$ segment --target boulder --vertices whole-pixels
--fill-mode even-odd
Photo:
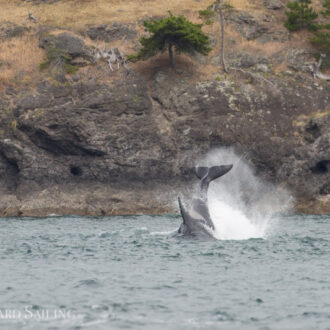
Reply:
[[[288,67],[296,71],[311,73],[312,71],[312,66],[315,61],[315,58],[313,57],[313,53],[309,52],[304,49],[290,49],[288,52],[287,59],[287,63]]]
[[[108,42],[111,42],[122,39],[132,40],[137,37],[137,32],[131,25],[125,24],[114,23],[113,25],[102,24],[97,26],[93,26],[89,27],[87,31],[87,35],[93,40],[100,40]]]
[[[269,68],[268,66],[264,64],[259,63],[256,65],[256,69],[258,72],[265,73],[269,72]]]
[[[283,5],[281,1],[279,0],[265,0],[264,3],[265,7],[268,9],[277,10],[283,7]]]
[[[239,11],[239,12],[233,14],[230,18],[230,19],[234,24],[237,30],[248,40],[252,40],[258,38],[267,32],[268,32],[268,27],[256,17],[247,12],[243,11]]]
[[[81,57],[90,57],[90,48],[85,45],[84,41],[80,38],[68,32],[64,32],[57,35],[50,35],[42,36],[39,41],[39,46],[47,50],[59,50],[63,53],[70,55],[72,58]]]

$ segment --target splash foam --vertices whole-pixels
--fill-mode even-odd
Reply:
[[[208,203],[210,214],[215,226],[215,237],[219,239],[232,239],[236,240],[254,238],[265,238],[270,228],[271,223],[275,220],[276,213],[287,211],[290,207],[292,198],[286,190],[275,186],[262,180],[255,175],[253,168],[230,148],[221,148],[212,151],[199,161],[199,166],[209,166],[233,164],[234,166],[232,170],[218,180],[214,181],[210,185],[208,196]]]

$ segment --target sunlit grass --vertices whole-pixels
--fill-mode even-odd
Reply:
[[[2,42],[0,46],[0,62],[2,63],[0,73],[0,86],[12,84],[30,84],[40,76],[39,67],[41,61],[44,55],[44,51],[38,47],[38,39],[34,36],[26,35]]]

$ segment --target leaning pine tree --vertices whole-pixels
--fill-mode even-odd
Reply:
[[[318,15],[311,6],[312,2],[311,0],[296,0],[288,2],[287,7],[290,10],[285,12],[287,19],[284,24],[287,29],[291,31],[296,31],[303,28],[306,28],[312,31],[316,30],[317,26],[314,22]]]
[[[176,53],[186,53],[190,54],[197,52],[206,55],[211,51],[209,37],[201,31],[202,24],[195,24],[189,21],[183,16],[175,16],[170,12],[168,17],[160,20],[155,19],[150,22],[146,21],[143,23],[145,30],[150,33],[150,37],[142,37],[139,41],[143,47],[140,50],[137,55],[131,56],[130,55],[129,60],[144,60],[156,55],[159,52],[163,52],[168,50],[169,58],[171,67],[175,69],[174,49]]]

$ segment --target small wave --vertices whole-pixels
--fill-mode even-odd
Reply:
[[[221,310],[214,310],[212,313],[216,318],[217,321],[233,321],[235,320],[234,316],[233,316],[226,312]]]
[[[173,260],[178,259],[182,256],[181,255],[179,252],[175,254],[171,254],[160,256],[163,258],[169,259]]]
[[[306,244],[312,243],[310,244],[317,243],[328,243],[328,240],[323,238],[317,237],[304,236],[304,237],[298,239],[303,243],[308,243]]]
[[[178,230],[179,229],[175,229],[173,230],[161,232],[151,232],[150,235],[155,236],[171,236],[176,234]]]
[[[134,233],[137,235],[146,234],[150,233],[148,232],[150,231],[146,228],[148,227],[143,227],[135,229]]]
[[[104,231],[106,232],[102,232],[98,234],[98,237],[101,238],[105,238],[119,235],[119,231],[114,231],[108,232]]]
[[[170,285],[166,285],[166,284],[164,285],[160,285],[152,287],[151,289],[154,290],[171,289],[175,289],[175,287]]]
[[[101,285],[101,283],[96,279],[90,278],[92,279],[88,279],[79,281],[77,285],[75,285],[75,288],[82,287],[82,286],[95,287],[100,287]]]
[[[244,240],[252,238],[266,238],[266,231],[268,231],[271,219],[279,212],[283,212],[290,208],[292,198],[289,193],[280,187],[276,187],[256,176],[254,169],[230,148],[220,148],[211,151],[202,158],[199,165],[208,167],[220,164],[234,164],[232,170],[218,180],[213,181],[209,188],[208,199],[208,203],[210,214],[215,226],[215,238],[223,240]]]

